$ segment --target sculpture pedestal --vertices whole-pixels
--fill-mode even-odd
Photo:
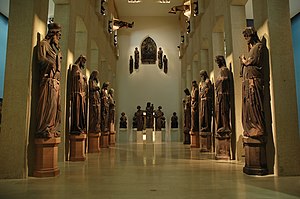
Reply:
[[[109,145],[111,146],[115,146],[116,140],[116,132],[115,131],[111,131],[109,134]]]
[[[79,135],[70,135],[69,140],[70,138],[70,155],[69,160],[72,161],[84,161],[86,159],[85,154],[85,143],[87,135],[85,134],[81,134]]]
[[[193,148],[198,148],[200,147],[199,138],[199,132],[192,132],[191,130],[190,135],[190,147]]]
[[[171,139],[170,138],[171,142],[179,142],[179,133],[178,128],[171,128],[170,134],[172,135],[170,135]]]
[[[230,151],[231,141],[230,136],[225,136],[223,137],[216,137],[216,157],[215,155],[216,160],[230,160]]]
[[[128,143],[128,133],[126,128],[120,128],[117,136],[118,139],[118,143]]]
[[[190,144],[191,143],[190,140],[190,136],[191,138],[189,131],[190,133],[190,130],[186,128],[184,130],[184,140],[183,144]]]
[[[100,138],[100,133],[89,133],[88,136],[88,153],[96,153],[100,152],[99,140]]]
[[[153,143],[153,132],[152,128],[147,128],[146,131],[146,143]]]
[[[157,144],[161,144],[162,142],[162,131],[155,131],[155,143]]]
[[[211,137],[212,133],[210,132],[200,132],[199,136],[200,142],[200,152],[210,152],[211,150]]]
[[[109,148],[109,133],[107,132],[101,132],[100,141],[100,148]]]
[[[142,144],[143,142],[143,131],[136,131],[136,141],[138,144]]]
[[[33,176],[38,177],[53,177],[59,175],[60,171],[57,164],[58,154],[58,145],[61,141],[61,138],[57,137],[59,138],[52,138],[48,139],[38,138],[35,139],[35,148],[36,152],[35,156],[36,160],[35,161],[35,169],[33,175]]]
[[[243,173],[250,175],[267,175],[268,173],[266,155],[266,141],[263,139],[260,140],[247,137],[243,137],[243,143],[245,150],[245,165],[243,169]]]

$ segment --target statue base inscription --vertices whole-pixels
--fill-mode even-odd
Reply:
[[[38,177],[53,177],[59,175],[60,171],[57,164],[58,154],[58,145],[61,141],[61,138],[57,137],[59,138],[49,138],[51,139],[37,138],[35,140],[35,148],[36,152],[35,169],[33,175],[33,176]]]
[[[243,173],[250,175],[267,175],[268,173],[266,157],[266,141],[263,139],[255,139],[247,137],[243,137],[243,143],[245,150],[245,165],[243,169]]]
[[[102,132],[100,138],[100,147],[103,148],[109,148],[109,133],[107,132]]]
[[[215,159],[218,160],[230,160],[230,149],[231,141],[230,136],[225,136],[227,137],[216,137],[216,154]]]
[[[210,152],[211,150],[211,137],[212,133],[210,132],[200,132],[200,137],[199,135],[200,143],[200,152]]]
[[[199,136],[199,132],[192,132],[191,130],[190,135],[190,147],[193,148],[198,148],[200,147]]]
[[[78,135],[70,135],[69,140],[70,138],[70,154],[69,161],[84,161],[86,159],[85,152],[85,143],[87,135],[85,134],[82,134]]]
[[[89,133],[88,136],[88,153],[96,153],[100,152],[99,140],[100,138],[100,133]]]

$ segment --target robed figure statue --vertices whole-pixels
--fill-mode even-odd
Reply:
[[[60,81],[61,61],[62,57],[59,44],[59,41],[61,37],[61,26],[56,23],[50,23],[48,26],[48,31],[46,37],[41,42],[39,37],[37,43],[37,64],[39,68],[40,74],[40,82],[39,95],[37,107],[37,130],[36,137],[47,138],[60,137],[59,126],[61,119],[60,94]]]
[[[89,133],[100,133],[101,129],[100,127],[101,123],[101,107],[100,90],[98,76],[99,72],[97,71],[93,71],[90,76],[89,81]]]
[[[85,67],[86,59],[86,57],[82,55],[81,54],[72,66],[71,77],[71,129],[70,133],[73,134],[77,134],[86,133],[87,126],[87,94],[88,90],[87,85],[87,81],[86,77],[83,73],[82,71]]]

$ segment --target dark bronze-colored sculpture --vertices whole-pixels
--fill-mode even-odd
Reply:
[[[115,108],[116,104],[115,106],[114,93],[114,89],[112,88],[110,88],[108,92],[109,109],[109,122],[111,127],[114,127],[115,121]],[[115,128],[111,129],[114,130],[114,129]]]
[[[60,79],[61,61],[62,57],[59,44],[59,40],[61,39],[61,26],[56,23],[49,23],[48,26],[48,31],[46,37],[41,42],[39,37],[37,43],[37,64],[39,68],[40,74],[40,86],[38,103],[37,108],[37,132],[35,136],[39,138],[47,138],[60,137],[59,129],[58,129],[61,119],[60,94]]]
[[[133,28],[134,24],[134,22],[129,23],[129,22],[122,21],[117,19],[114,19],[113,21],[113,25],[117,27],[119,28],[117,29],[124,28]]]
[[[178,117],[176,113],[177,112],[173,112],[173,114],[171,118],[171,128],[178,128]]]
[[[167,75],[168,69],[168,60],[165,54],[163,57],[163,65],[164,71]]]
[[[121,114],[119,126],[121,128],[127,128],[127,117],[125,113],[126,112],[122,112]]]
[[[243,94],[242,107],[242,123],[244,131],[244,136],[249,137],[257,137],[265,135],[265,127],[263,103],[263,75],[262,71],[263,63],[262,51],[263,45],[260,41],[254,28],[247,28],[243,33],[244,37],[248,44],[249,52],[246,58],[244,55],[240,56],[241,66],[242,66],[241,71],[243,79],[242,94]]]
[[[154,118],[153,114],[154,110],[153,103],[152,106],[150,102],[148,102],[146,106],[146,128],[153,128]]]
[[[109,105],[110,107],[109,98],[108,92],[109,82],[104,82],[101,89],[101,96],[100,94],[101,100],[101,131],[104,132],[109,132],[110,128],[109,113]]]
[[[230,160],[231,133],[230,116],[230,111],[231,77],[231,73],[226,66],[226,62],[224,56],[218,55],[220,56],[216,56],[215,62],[216,62],[220,70],[219,75],[216,80],[215,86],[216,94],[216,106],[215,110],[216,128],[216,159]]]
[[[70,134],[77,134],[86,133],[86,129],[87,121],[86,123],[87,115],[87,81],[86,77],[81,70],[85,68],[86,58],[86,57],[82,55],[81,54],[72,66],[71,79],[71,130]]]
[[[263,71],[265,60],[264,54],[265,50],[265,46],[261,42],[258,37],[256,30],[252,27],[248,27],[243,31],[243,35],[247,43],[249,52],[246,56],[242,55],[240,56],[241,68],[241,72],[243,80],[242,85],[242,125],[244,130],[243,135],[244,135],[243,142],[245,150],[245,165],[243,169],[243,172],[250,175],[264,175],[268,174],[266,155],[266,149],[267,135],[265,131],[265,123],[263,102],[264,96],[264,87],[263,80],[264,78]]]
[[[98,78],[99,72],[97,71],[93,71],[90,76],[89,81],[89,133],[100,133],[101,129],[100,127],[101,123],[101,103],[99,82]]]
[[[186,96],[184,100],[183,99],[184,116],[184,144],[190,144],[190,137],[189,133],[191,128],[191,99],[190,92],[188,88],[187,87],[184,91]]]
[[[139,52],[137,47],[136,46],[134,53],[134,68],[137,69],[139,68]]]
[[[227,69],[225,59],[223,56],[219,55],[220,56],[216,56],[215,62],[217,63],[220,70],[219,76],[217,77],[215,85],[216,91],[216,107],[215,111],[216,117],[216,122],[217,136],[224,137],[222,136],[227,136],[231,133],[230,116],[230,72],[228,68]]]
[[[136,121],[137,127],[137,131],[141,131],[145,128],[144,127],[143,112],[144,111],[142,111],[140,106],[137,106],[137,112],[135,114]]]
[[[202,70],[200,72],[200,77],[201,81],[199,85],[200,108],[200,132],[211,132],[211,128],[212,110],[212,100],[213,90],[211,82],[206,71]]]
[[[131,75],[133,72],[133,61],[134,63],[132,55],[130,55],[129,64],[129,71]]]
[[[159,106],[157,110],[155,112],[155,130],[157,131],[161,131],[163,124],[163,120],[164,114],[161,109],[163,108],[160,106]]]
[[[163,66],[163,51],[161,47],[159,47],[158,54],[158,66],[161,70]]]
[[[198,85],[196,81],[193,81],[192,83],[191,100],[191,131],[194,132],[199,132],[199,92]]]

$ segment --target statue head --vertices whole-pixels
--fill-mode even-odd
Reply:
[[[61,38],[61,26],[59,24],[55,23],[49,23],[48,26],[48,31],[46,37],[46,39],[50,40],[50,44],[51,42],[58,50],[59,48],[59,41]]]
[[[187,96],[191,95],[190,94],[190,92],[188,88],[187,87],[184,91]]]
[[[114,93],[114,89],[112,88],[110,88],[108,92],[108,94],[113,95]]]
[[[85,68],[86,61],[86,59],[87,61],[86,56],[82,55],[80,55],[75,62],[75,64],[79,65],[80,68],[83,69]]]
[[[208,75],[206,71],[205,70],[201,70],[199,74],[200,74],[200,77],[202,80],[203,81],[208,78]]]
[[[242,33],[244,37],[248,44],[251,44],[259,42],[259,38],[258,37],[257,32],[254,27],[247,27]]]
[[[215,62],[218,64],[219,68],[223,66],[226,66],[226,62],[224,56],[220,55],[219,55],[215,57]]]
[[[125,116],[125,112],[122,112],[121,115],[124,116]]]
[[[102,85],[102,89],[108,89],[109,83],[110,82],[104,82]]]
[[[141,108],[141,106],[138,105],[137,108],[139,111]]]
[[[159,111],[161,108],[162,110],[162,106],[158,106]]]

